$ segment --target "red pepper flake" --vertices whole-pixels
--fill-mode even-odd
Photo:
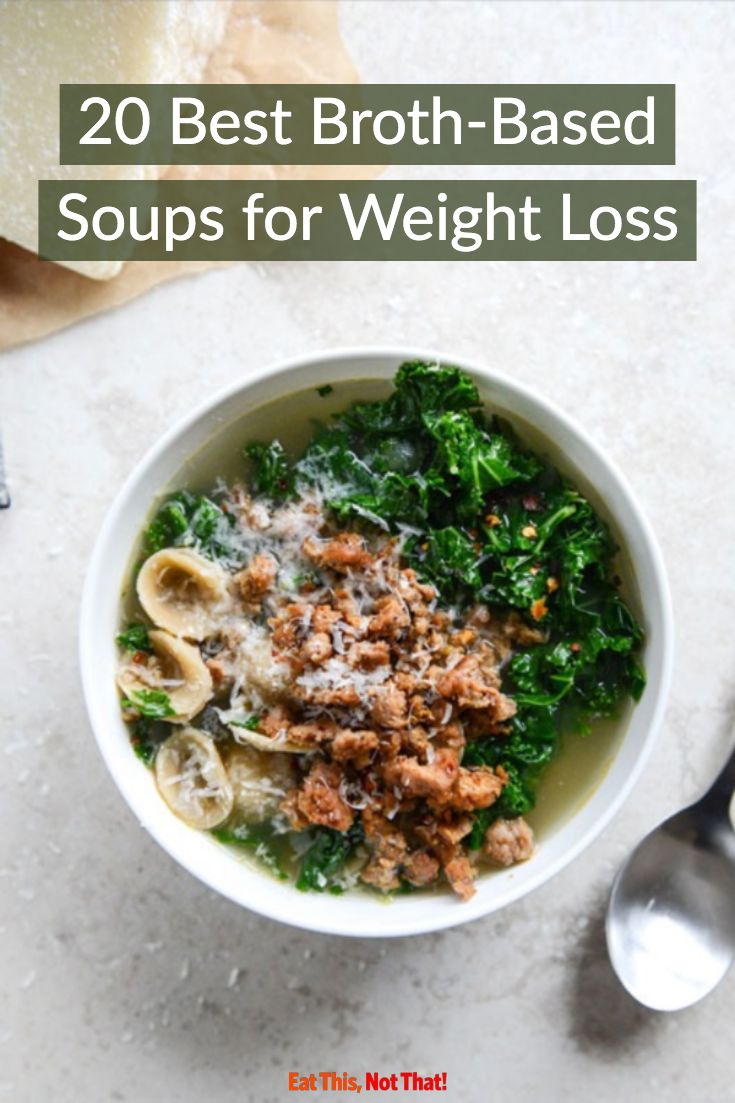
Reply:
[[[573,642],[570,646],[570,650],[573,652],[578,653],[581,649],[581,644],[578,642]]]
[[[539,621],[547,614],[548,610],[545,599],[542,597],[533,602],[530,612],[534,620]]]
[[[522,497],[522,503],[525,508],[530,511],[535,511],[539,509],[541,505],[541,502],[539,496],[532,494],[527,494]]]
[[[146,664],[148,656],[146,652],[139,650],[133,654],[132,659],[133,662],[139,664]]]

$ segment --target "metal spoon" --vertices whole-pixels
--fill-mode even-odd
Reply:
[[[686,1008],[709,994],[724,977],[735,956],[735,833],[728,812],[735,788],[735,749],[708,792],[694,804],[661,823],[637,847],[619,871],[613,885],[606,918],[606,937],[611,962],[623,986],[641,1003],[654,1010],[671,1011]]]

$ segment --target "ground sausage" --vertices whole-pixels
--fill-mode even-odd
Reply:
[[[270,555],[258,554],[251,561],[247,567],[233,577],[243,598],[247,601],[256,601],[272,588],[276,577],[277,567],[275,560]]]
[[[307,722],[291,726],[288,730],[289,741],[306,749],[311,748],[332,739],[339,728],[335,722],[327,719],[321,719],[317,721]]]
[[[371,730],[355,730],[344,728],[337,733],[332,741],[330,750],[334,759],[341,762],[362,757],[369,754],[378,749],[379,741],[377,734]]]
[[[422,764],[417,759],[399,755],[394,761],[387,764],[384,770],[384,776],[386,783],[399,789],[410,797],[435,797],[447,793],[452,787],[459,773],[458,754],[453,748],[441,748],[435,753],[433,762]]]
[[[411,623],[410,613],[403,602],[398,598],[392,595],[387,595],[376,602],[374,614],[371,618],[368,627],[369,635],[393,639],[399,636]]]
[[[410,854],[404,865],[403,875],[405,880],[417,887],[425,885],[435,881],[438,876],[440,868],[439,861],[425,850],[417,850]]]
[[[369,670],[390,663],[390,650],[386,641],[380,640],[377,641],[363,641],[356,643],[351,646],[347,655],[347,660],[352,668]]]
[[[261,733],[270,737],[275,738],[284,733],[289,729],[293,721],[290,713],[288,709],[281,705],[277,705],[272,708],[260,716],[257,729]]]
[[[509,866],[517,862],[526,860],[532,856],[534,848],[534,839],[532,829],[521,816],[511,819],[499,818],[493,822],[487,830],[483,844],[483,854],[492,861],[503,866]]]
[[[453,891],[463,900],[469,900],[476,892],[474,881],[474,870],[468,858],[460,852],[455,855],[444,867],[445,874]]]
[[[436,802],[438,806],[446,806],[458,812],[466,812],[491,806],[502,792],[504,781],[489,767],[482,767],[472,770],[460,767],[458,776],[451,789]]]
[[[343,532],[333,539],[321,544],[308,536],[304,541],[302,547],[304,554],[319,566],[329,568],[339,573],[346,573],[352,569],[364,567],[373,561],[371,554],[366,550],[364,540],[356,533]]]
[[[399,870],[407,853],[408,847],[405,837],[383,816],[367,808],[363,814],[363,822],[366,839],[373,849],[369,860],[360,873],[361,880],[383,891],[392,891],[400,886]]]
[[[393,682],[389,682],[386,686],[377,691],[374,696],[371,707],[371,718],[378,726],[392,730],[405,727],[407,722],[408,706],[406,694],[396,686]]]
[[[314,764],[299,790],[296,800],[296,808],[309,823],[319,824],[341,832],[347,831],[354,821],[354,811],[343,799],[339,790],[342,777],[342,772],[338,766],[320,761]]]
[[[321,604],[314,609],[311,623],[311,627],[314,632],[322,632],[331,635],[332,630],[341,619],[341,613],[327,605]]]
[[[332,642],[330,636],[325,632],[319,631],[311,634],[305,641],[301,649],[300,656],[305,662],[309,662],[315,665],[320,665],[332,656]]]

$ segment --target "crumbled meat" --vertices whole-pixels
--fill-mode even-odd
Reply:
[[[370,858],[360,873],[361,880],[383,891],[392,891],[400,886],[399,870],[407,853],[408,847],[405,837],[388,819],[367,808],[363,814],[363,822],[366,839],[372,850]]]
[[[396,670],[393,680],[395,685],[400,689],[407,694],[413,693],[417,686],[418,680],[416,676],[408,671]]]
[[[464,733],[462,729],[458,724],[451,723],[442,727],[437,733],[434,740],[435,747],[447,746],[460,750],[465,746],[466,741]]]
[[[402,744],[401,733],[398,731],[381,732],[380,741],[381,757],[386,762],[392,761],[401,753]]]
[[[404,864],[403,876],[406,881],[417,887],[429,884],[436,880],[439,874],[440,866],[438,861],[435,857],[424,850],[416,850],[411,853]]]
[[[516,702],[501,692],[501,668],[515,648],[541,642],[547,637],[518,614],[502,615],[478,605],[467,613],[437,608],[437,590],[400,565],[400,543],[394,538],[368,542],[356,532],[335,533],[315,510],[305,540],[297,522],[287,523],[288,506],[274,512],[269,522],[300,544],[304,556],[319,568],[297,600],[276,588],[277,562],[268,554],[255,555],[247,568],[234,577],[250,614],[264,610],[276,662],[291,673],[286,689],[268,700],[256,730],[274,739],[286,739],[304,752],[292,757],[300,781],[283,799],[280,807],[294,830],[301,831],[318,824],[344,833],[360,817],[369,854],[360,879],[383,892],[397,889],[402,882],[420,886],[445,878],[457,895],[466,900],[474,893],[475,861],[467,852],[474,811],[491,807],[509,779],[501,767],[465,767],[460,764],[466,741],[508,735]],[[533,846],[530,828],[521,820],[496,820],[485,836],[484,855],[502,865],[528,856]],[[238,677],[243,632],[237,631],[228,649],[206,659],[216,688],[231,687]]]
[[[431,743],[425,729],[418,725],[412,727],[407,730],[401,730],[401,750],[409,755],[414,757],[422,763],[429,761],[431,754]]]
[[[454,666],[439,677],[437,681],[437,690],[444,697],[456,701],[461,708],[482,709],[497,709],[498,701],[502,696],[496,686],[490,684],[481,666],[476,654],[468,654]]]
[[[271,589],[275,581],[277,569],[277,564],[271,556],[263,554],[257,554],[251,561],[247,568],[243,569],[234,576],[234,580],[243,598],[249,602],[256,601]]]
[[[343,588],[336,590],[334,595],[335,607],[347,626],[354,628],[361,628],[363,619],[360,613],[358,605],[353,595],[346,589]]]
[[[431,602],[437,598],[437,590],[433,585],[418,582],[415,572],[411,567],[396,573],[396,587],[413,612],[421,611],[427,602]]]
[[[260,716],[258,723],[258,731],[272,738],[276,738],[280,735],[285,733],[290,727],[293,721],[290,711],[284,705],[276,705]]]
[[[289,741],[305,749],[313,747],[333,738],[338,730],[337,726],[334,721],[327,719],[319,719],[321,720],[292,725],[288,730],[288,737]]]
[[[504,782],[490,767],[480,767],[472,770],[460,767],[457,777],[451,789],[438,797],[434,803],[439,807],[447,806],[458,812],[467,812],[488,807],[494,803],[502,791]]]
[[[280,611],[278,616],[269,620],[269,624],[272,630],[272,641],[275,646],[284,650],[294,647],[307,630],[312,618],[312,609],[309,605],[298,603],[289,603]]]
[[[483,844],[483,854],[493,862],[503,866],[509,866],[517,862],[526,860],[532,856],[534,849],[534,839],[532,829],[522,816],[511,819],[498,818],[488,827]]]
[[[370,715],[374,723],[381,727],[389,729],[396,729],[405,727],[408,721],[408,704],[406,694],[396,686],[392,681],[385,686],[375,691],[371,706]]]
[[[460,843],[472,830],[472,818],[466,814],[458,817],[450,815],[438,820],[433,820],[419,825],[416,829],[416,834],[436,856],[452,889],[463,899],[469,899],[474,893],[474,867],[462,850]]]
[[[330,749],[333,758],[339,762],[360,758],[365,755],[369,755],[379,747],[379,740],[377,734],[371,730],[354,730],[345,728],[339,731],[333,738]]]
[[[469,646],[474,643],[477,637],[477,633],[473,630],[469,628],[465,628],[457,632],[452,633],[450,640],[452,647],[464,648]]]
[[[423,694],[414,694],[410,700],[410,707],[409,711],[411,720],[417,723],[425,723],[431,725],[441,720],[441,716],[436,716],[434,706],[428,704]],[[446,703],[441,700],[436,703],[441,709],[442,717],[446,710]]]
[[[311,625],[313,632],[330,634],[341,618],[340,611],[324,604],[319,604],[313,611]]]
[[[347,660],[351,667],[369,670],[381,665],[389,664],[390,658],[390,652],[388,644],[382,640],[377,641],[362,641],[352,645],[347,654]]]
[[[296,799],[296,809],[310,823],[322,825],[341,832],[348,831],[354,820],[354,811],[344,800],[340,794],[341,770],[337,765],[319,761],[314,764],[299,789]]]
[[[436,832],[438,837],[445,842],[454,845],[458,843],[470,833],[472,829],[472,818],[467,815],[462,815],[458,817],[452,816],[443,819],[437,823]]]
[[[371,635],[380,637],[395,638],[401,635],[411,622],[410,614],[405,604],[394,595],[387,595],[376,602],[376,612],[370,619],[368,630]]]
[[[351,570],[362,568],[372,562],[373,558],[366,548],[363,538],[355,533],[343,532],[331,540],[320,544],[313,539],[308,537],[303,541],[303,553],[321,568],[330,568],[340,573],[346,573]]]
[[[295,695],[309,705],[327,709],[335,708],[348,709],[356,708],[360,703],[360,695],[356,686],[349,684],[341,684],[330,688],[309,689],[302,686],[297,686],[294,691]]]
[[[474,883],[475,871],[469,859],[465,854],[459,852],[445,864],[444,869],[445,874],[453,891],[463,900],[469,900],[476,892]]]
[[[330,658],[333,650],[331,638],[326,632],[320,631],[316,631],[307,638],[302,646],[300,656],[305,663],[309,662],[316,665],[320,665]]]
[[[457,752],[450,748],[441,748],[436,752],[433,762],[425,764],[420,763],[417,759],[401,755],[385,766],[384,775],[387,784],[395,786],[409,796],[426,797],[440,796],[450,790],[458,775],[459,769]]]

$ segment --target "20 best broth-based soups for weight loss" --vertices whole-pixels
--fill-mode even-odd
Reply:
[[[385,894],[447,883],[462,900],[472,896],[477,872],[531,858],[534,833],[524,817],[533,808],[539,777],[557,753],[564,731],[589,733],[591,724],[642,693],[641,630],[618,592],[612,538],[586,499],[545,462],[519,444],[509,426],[484,414],[474,382],[458,369],[411,361],[399,368],[389,397],[353,403],[315,428],[305,447],[287,453],[278,441],[246,443],[238,477],[217,479],[207,496],[180,489],[163,502],[142,537],[126,619],[119,634],[122,707],[136,753],[152,768],[160,795],[175,816],[226,844],[246,849],[275,875],[294,878],[299,889],[340,892],[359,883]]]

